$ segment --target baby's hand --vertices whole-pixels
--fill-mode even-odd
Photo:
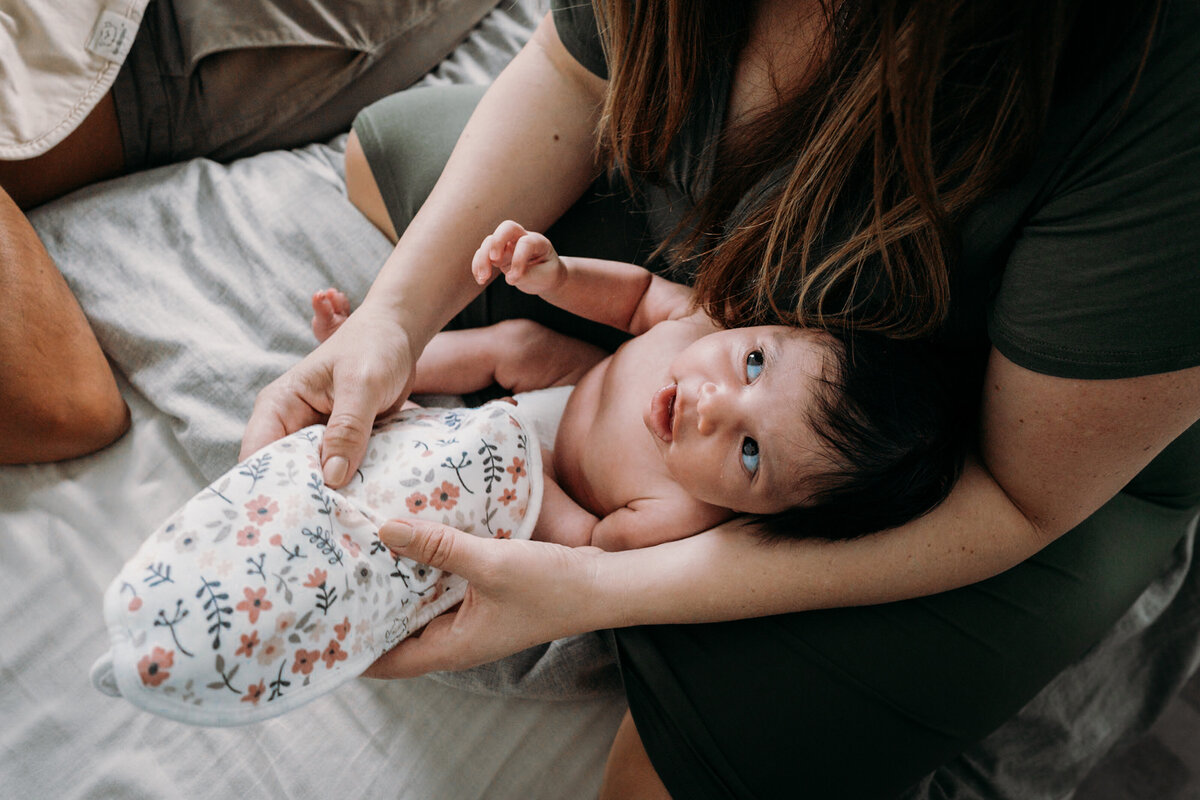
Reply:
[[[473,275],[479,284],[487,284],[496,269],[504,274],[507,282],[525,293],[539,295],[558,286],[565,276],[565,268],[548,239],[539,233],[528,232],[519,224],[510,220],[501,223],[493,234],[485,238],[473,258],[471,267]]]

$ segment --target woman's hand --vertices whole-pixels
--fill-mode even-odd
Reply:
[[[589,601],[597,557],[603,552],[593,547],[572,548],[544,542],[484,539],[439,524],[420,521],[390,521],[380,531],[380,538],[394,553],[465,577],[469,583],[465,598],[456,610],[444,614],[379,658],[364,674],[376,678],[407,678],[438,670],[458,670],[493,661],[537,644],[604,626]]]
[[[418,353],[412,351],[410,336],[386,309],[377,310],[367,302],[350,316],[334,334],[298,364],[260,391],[244,434],[240,456],[241,460],[273,441],[309,425],[327,421],[321,456],[324,481],[333,488],[342,487],[360,466],[375,416],[398,406],[407,398]]]

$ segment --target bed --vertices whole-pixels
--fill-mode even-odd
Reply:
[[[307,299],[314,290],[334,285],[359,300],[390,249],[386,240],[347,202],[341,168],[343,137],[292,151],[272,152],[224,165],[202,159],[123,178],[75,193],[36,211],[31,220],[75,292],[113,363],[134,418],[131,433],[101,453],[62,464],[0,468],[0,796],[17,798],[316,797],[397,798],[585,798],[597,793],[607,751],[625,707],[599,637],[581,639],[510,663],[508,669],[453,680],[358,681],[285,716],[237,729],[194,728],[153,716],[92,689],[87,668],[107,647],[100,603],[105,587],[143,538],[195,492],[232,465],[256,391],[312,348]],[[1062,797],[1115,743],[1144,729],[1200,660],[1200,584],[1192,533],[1164,573],[1106,639],[991,738],[912,789],[911,797]],[[488,81],[528,36],[541,12],[542,0],[504,2],[424,83]],[[596,655],[593,671],[561,669],[564,651]]]

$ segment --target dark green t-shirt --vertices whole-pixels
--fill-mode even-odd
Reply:
[[[1015,182],[980,204],[963,223],[961,260],[953,267],[952,311],[945,337],[961,349],[985,352],[988,343],[1016,364],[1038,372],[1066,378],[1107,379],[1159,373],[1200,365],[1200,1],[1180,0],[1170,3],[1133,94],[1129,94],[1141,47],[1116,52],[1104,68],[1056,103],[1032,164]],[[1200,504],[1200,426],[1194,426],[1135,479],[1126,491],[1174,508]],[[709,166],[703,160],[724,119],[729,71],[714,77],[714,100],[685,127],[670,174],[677,200],[703,190]],[[608,76],[591,5],[583,0],[556,0],[552,7],[559,36],[570,53],[595,75]]]

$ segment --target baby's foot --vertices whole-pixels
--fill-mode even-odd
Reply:
[[[349,300],[342,292],[333,288],[313,293],[311,302],[314,314],[312,321],[312,330],[318,342],[323,342],[331,336],[350,315],[351,309]]]

